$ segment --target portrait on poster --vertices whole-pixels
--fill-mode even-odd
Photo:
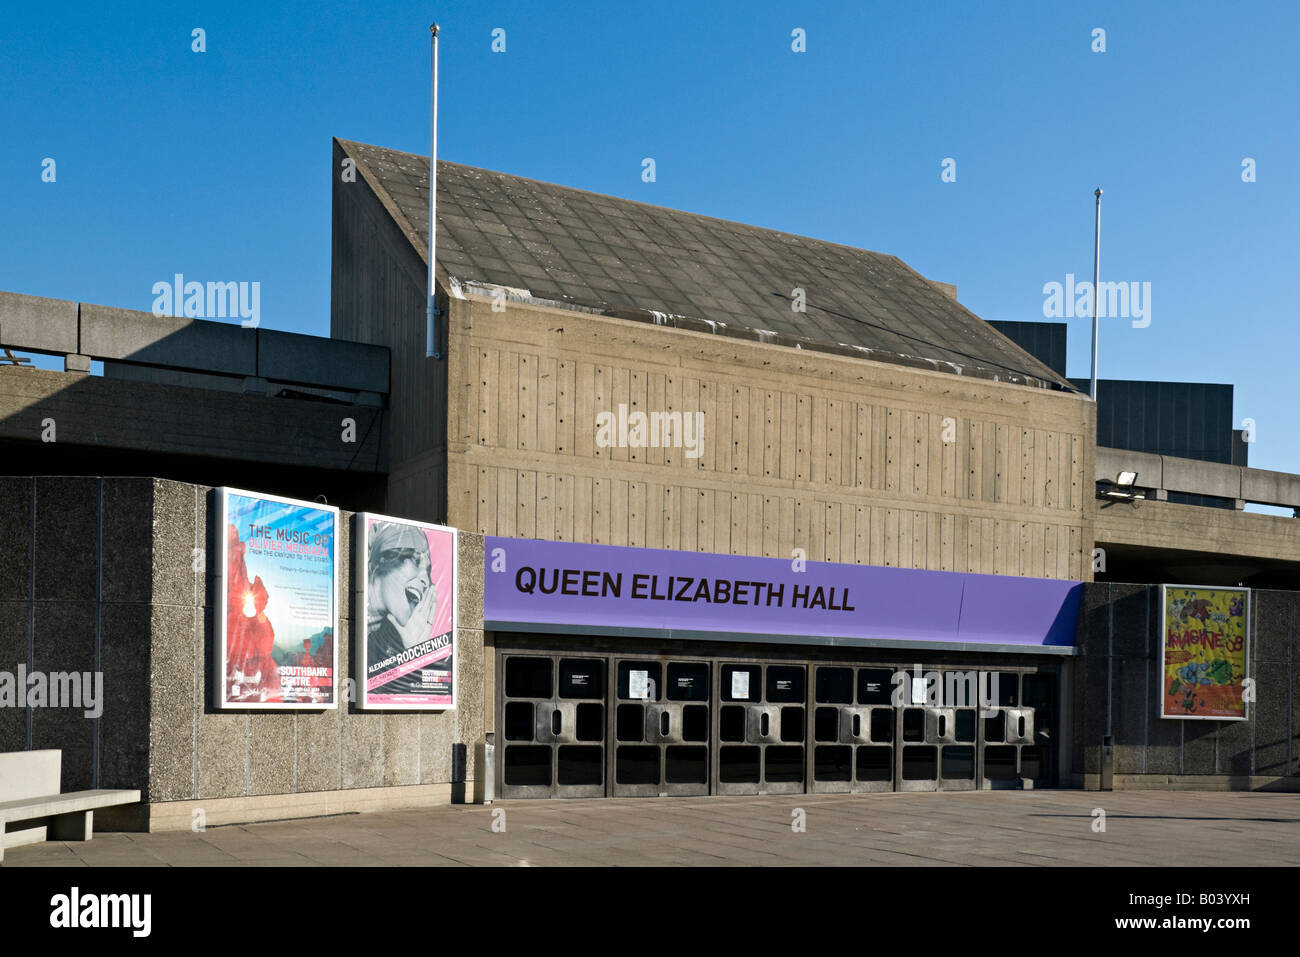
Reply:
[[[369,710],[454,710],[457,689],[456,606],[456,529],[368,513],[357,515],[358,612],[357,619],[358,707]]]

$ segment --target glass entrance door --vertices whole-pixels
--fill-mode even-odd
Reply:
[[[772,663],[720,663],[716,696],[718,720],[715,794],[802,793],[805,789],[807,681],[807,666]]]
[[[502,797],[596,797],[605,795],[606,659],[563,655],[503,655],[504,675],[502,685],[503,716]]]
[[[500,650],[497,671],[500,794],[506,798],[914,791],[1055,787],[1059,774],[1059,672],[1053,663],[1017,665],[983,671],[942,665],[904,666],[885,661],[801,660],[658,654],[572,654],[553,646],[547,650]]]
[[[982,777],[984,787],[991,789],[1050,787],[1056,783],[1055,739],[1057,676],[1054,672],[1017,672],[999,671],[987,673],[997,687],[997,707],[984,716],[982,731],[983,746]]]
[[[899,716],[901,726],[897,791],[972,790],[978,787],[978,723],[979,705],[978,672],[935,668],[920,672],[913,670],[902,684],[904,691]]]
[[[623,796],[705,795],[709,793],[710,762],[712,667],[709,661],[666,659],[614,659],[615,708],[613,721],[612,794]]]
[[[896,710],[891,702],[893,668],[820,665],[816,667],[814,694],[813,760],[811,792],[847,792],[888,791],[894,788]]]

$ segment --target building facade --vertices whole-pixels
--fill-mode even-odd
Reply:
[[[0,748],[63,747],[65,786],[141,787],[146,802],[104,823],[181,828],[200,810],[210,823],[450,801],[474,783],[511,797],[915,790],[1114,786],[1294,787],[1300,746],[1292,583],[1300,562],[1294,520],[1178,503],[1178,494],[1300,505],[1300,477],[1097,445],[1096,407],[1067,380],[894,257],[447,163],[439,163],[436,359],[426,356],[427,158],[336,140],[330,340],[0,293],[0,346],[67,356],[65,373],[0,367],[0,446],[10,452],[3,486],[2,653],[29,671],[103,672],[103,711],[88,719],[25,704],[0,709]],[[216,695],[227,557],[221,485],[337,508],[334,707],[227,711]],[[456,626],[456,706],[426,712],[366,711],[345,688],[364,679],[360,511],[457,528]],[[1231,587],[1258,586],[1233,613],[1249,634],[1223,680],[1253,679],[1249,707],[1212,721],[1166,718],[1166,593],[1157,583]],[[1131,467],[1143,476],[1140,496],[1106,498],[1106,475]],[[1210,630],[1207,611],[1184,614],[1176,628]],[[1114,562],[1153,576],[1115,584]],[[42,441],[46,420],[57,422],[58,442]],[[1210,607],[1186,595],[1177,609]]]

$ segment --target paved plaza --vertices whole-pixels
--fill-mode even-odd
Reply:
[[[454,806],[209,828],[205,832],[99,833],[88,843],[58,842],[9,849],[3,866],[73,866],[488,865],[525,866],[587,865],[640,866],[699,865],[1204,865],[1206,848],[1213,848],[1216,866],[1300,865],[1300,795],[1278,793],[1033,791],[530,801],[503,801],[490,806]],[[1105,831],[1096,828],[1098,807],[1105,813]]]

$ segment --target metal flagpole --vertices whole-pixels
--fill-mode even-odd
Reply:
[[[1099,286],[1100,240],[1100,202],[1103,190],[1099,187],[1095,190],[1096,206],[1094,260],[1094,274],[1092,294],[1093,306],[1091,380],[1090,398],[1095,402],[1097,397],[1097,388],[1099,345],[1099,332],[1098,313],[1100,293]]]
[[[438,35],[439,26],[435,23],[430,26],[432,67],[429,179],[429,223],[428,268],[427,330],[426,358],[442,359],[442,354],[438,350],[436,320],[438,312],[435,306],[436,192],[437,130]]]

